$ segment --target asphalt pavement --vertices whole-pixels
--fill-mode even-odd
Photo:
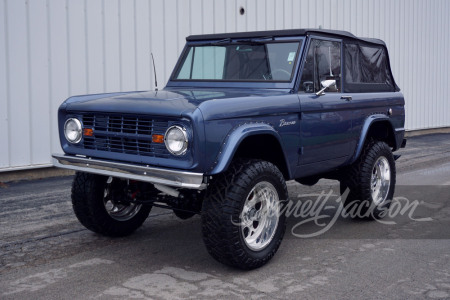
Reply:
[[[202,242],[200,216],[185,220],[177,219],[171,211],[155,208],[142,227],[129,237],[111,239],[92,233],[79,224],[72,211],[70,200],[71,177],[64,177],[9,183],[0,187],[0,299],[180,299],[184,298],[203,299],[215,298],[227,299],[449,299],[450,293],[450,134],[437,134],[409,138],[407,148],[397,152],[403,156],[397,161],[397,176],[396,201],[384,222],[354,221],[344,217],[336,201],[337,182],[323,179],[315,187],[305,187],[293,181],[288,182],[290,200],[305,202],[310,200],[323,204],[321,208],[299,216],[292,212],[288,219],[288,230],[277,254],[265,267],[251,271],[240,271],[222,265],[209,256]]]

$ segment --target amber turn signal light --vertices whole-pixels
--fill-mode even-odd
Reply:
[[[85,136],[89,136],[89,137],[93,136],[94,132],[93,133],[93,129],[87,128],[86,127],[83,131],[83,135]]]
[[[164,135],[153,134],[152,137],[152,142],[155,143],[164,143]]]

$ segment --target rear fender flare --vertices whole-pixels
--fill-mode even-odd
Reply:
[[[360,136],[355,153],[354,154],[349,161],[348,164],[350,164],[356,161],[360,155],[362,151],[367,138],[367,136],[372,125],[378,122],[383,122],[387,121],[389,123],[389,127],[388,130],[390,130],[392,134],[396,134],[395,133],[393,129],[393,126],[388,116],[387,116],[383,114],[375,114],[370,116],[366,119],[362,128]]]

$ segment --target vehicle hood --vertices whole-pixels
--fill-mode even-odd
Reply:
[[[199,106],[203,105],[207,102],[212,102],[207,106],[211,106],[215,102],[222,102],[230,99],[237,103],[244,98],[248,101],[255,98],[284,95],[288,92],[284,90],[254,90],[244,89],[240,90],[216,89],[178,89],[166,89],[158,91],[131,92],[125,93],[99,94],[95,95],[75,96],[68,99],[63,105],[67,111],[94,112],[141,114],[161,115],[177,117],[192,114]]]

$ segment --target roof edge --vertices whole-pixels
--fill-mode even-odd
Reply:
[[[291,29],[281,30],[259,31],[240,32],[228,33],[205,34],[199,35],[191,35],[186,37],[186,41],[197,41],[216,40],[229,38],[234,39],[258,37],[267,37],[272,36],[276,37],[299,36],[304,36],[310,34],[326,35],[331,36],[336,36],[353,39],[376,44],[380,44],[385,45],[385,43],[379,39],[365,38],[360,38],[347,31],[336,30],[322,29],[311,29]]]

